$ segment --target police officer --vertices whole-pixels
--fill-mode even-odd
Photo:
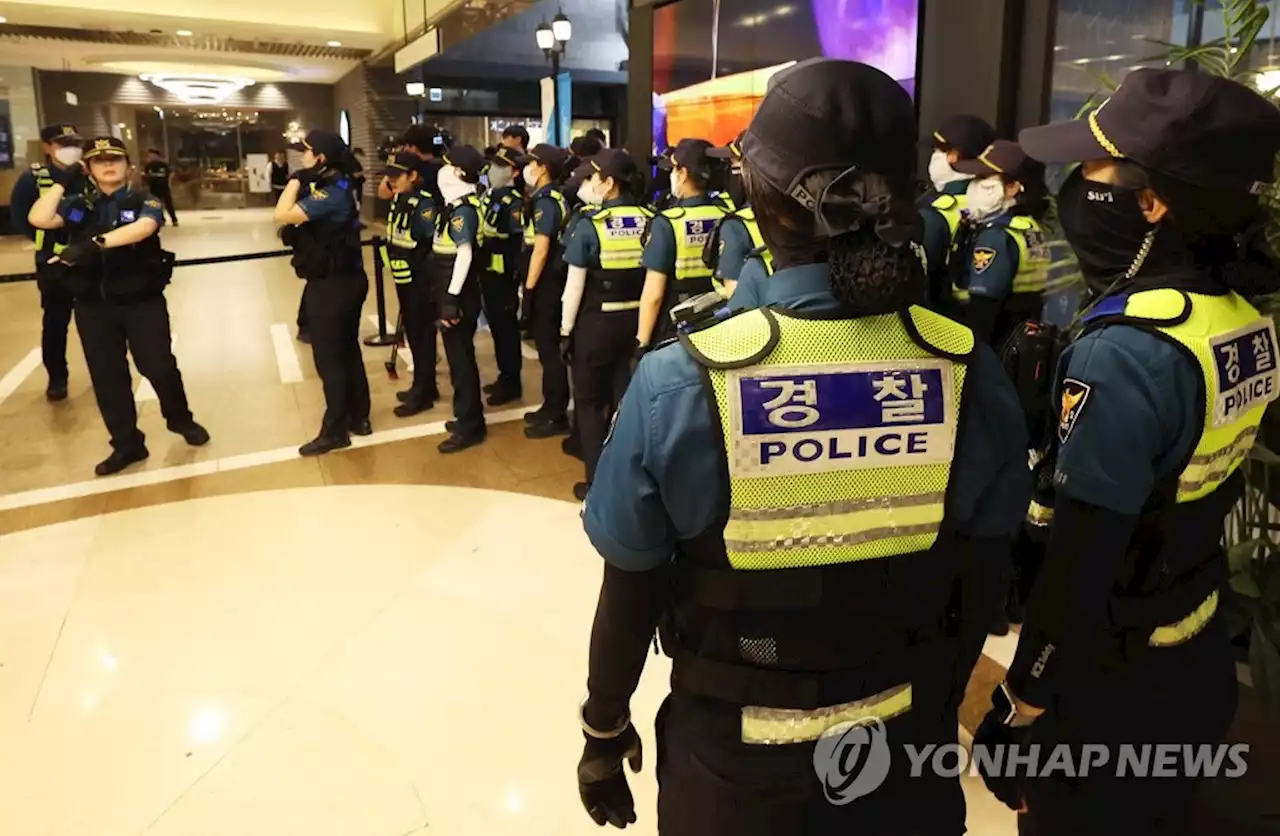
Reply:
[[[586,743],[578,774],[583,805],[598,823],[636,820],[621,763],[639,764],[642,750],[627,709],[656,626],[673,661],[672,690],[658,715],[659,829],[665,836],[695,834],[962,833],[965,807],[959,783],[928,774],[914,779],[900,750],[875,762],[887,770],[880,788],[850,804],[831,803],[825,795],[847,787],[860,766],[854,739],[821,737],[839,724],[875,723],[880,745],[956,743],[958,701],[985,636],[985,625],[967,616],[976,599],[995,590],[979,570],[1000,563],[1029,499],[1025,433],[1015,394],[995,355],[964,327],[911,303],[922,296],[925,276],[911,241],[918,221],[911,200],[915,123],[910,95],[880,70],[853,62],[815,58],[777,73],[742,142],[746,186],[778,270],[762,287],[766,306],[691,332],[643,359],[624,400],[584,509],[586,532],[607,563],[591,640],[588,694],[581,711]]]
[[[148,159],[144,172],[148,190],[154,198],[162,202],[174,227],[179,227],[172,195],[171,184],[172,171],[169,163],[165,160],[158,149],[149,149],[148,154]]]
[[[581,178],[573,178],[573,174],[577,172],[584,161],[603,150],[603,144],[593,136],[585,135],[572,139],[569,148],[569,156],[565,166],[565,178],[561,189],[572,208],[581,203],[577,193],[579,187],[586,178],[591,176],[591,172],[585,170]]]
[[[88,142],[84,157],[92,188],[66,196],[63,184],[73,175],[71,167],[51,172],[54,182],[31,209],[27,220],[38,229],[66,230],[68,246],[51,260],[49,266],[58,268],[56,278],[74,299],[76,321],[99,408],[111,438],[112,454],[94,468],[99,477],[112,474],[149,457],[144,434],[139,430],[128,357],[131,353],[139,372],[150,381],[155,390],[167,428],[195,447],[208,443],[210,435],[192,416],[179,370],[171,348],[170,322],[163,291],[172,275],[173,257],[161,249],[158,233],[164,222],[160,201],[137,193],[128,186],[129,161],[124,143],[115,137],[99,137]]]
[[[523,177],[530,192],[524,219],[524,253],[523,262],[525,319],[531,322],[535,344],[542,369],[543,405],[525,416],[525,435],[530,438],[546,438],[570,432],[567,413],[570,396],[567,370],[560,353],[561,300],[564,289],[566,268],[562,256],[563,248],[562,237],[569,214],[567,201],[560,188],[554,185],[563,175],[568,155],[564,149],[541,143],[519,161],[523,168]]]
[[[1109,100],[1083,120],[1022,131],[1019,144],[1042,163],[1084,162],[1066,179],[1058,198],[1059,218],[1095,300],[1059,366],[1055,517],[1047,552],[1007,678],[993,696],[996,705],[975,734],[980,743],[1069,744],[1078,765],[1083,743],[1108,747],[1109,762],[1084,774],[986,779],[999,798],[1022,813],[1020,832],[1040,835],[1089,833],[1164,834],[1189,833],[1196,767],[1181,755],[1156,767],[1168,777],[1140,781],[1115,770],[1120,745],[1218,743],[1225,737],[1237,703],[1235,662],[1224,620],[1216,614],[1228,568],[1220,543],[1225,517],[1243,494],[1242,466],[1266,408],[1280,391],[1275,326],[1233,290],[1274,291],[1280,281],[1256,243],[1263,211],[1257,195],[1270,186],[1280,142],[1280,111],[1237,82],[1196,71],[1141,69],[1129,74]]]
[[[456,453],[483,442],[486,436],[481,387],[475,353],[474,338],[482,305],[480,282],[480,204],[476,191],[485,160],[482,154],[470,145],[451,147],[443,156],[439,177],[439,190],[445,208],[437,225],[429,271],[439,302],[440,326],[453,389],[454,420],[447,425],[452,435],[438,446],[441,453]]]
[[[485,387],[488,405],[497,407],[520,400],[523,396],[521,344],[519,325],[519,278],[517,274],[521,247],[523,199],[514,184],[517,154],[503,145],[495,149],[488,162],[489,188],[481,198],[482,233],[480,279],[485,316],[489,324],[499,374],[497,380]]]
[[[628,383],[639,307],[644,280],[642,233],[654,213],[636,204],[643,194],[644,178],[627,152],[612,148],[586,160],[582,167],[593,171],[580,188],[584,204],[596,207],[587,211],[566,248],[565,259],[569,268],[563,303],[561,338],[571,357],[576,417],[586,469],[586,480],[574,486],[575,498],[584,500],[594,476],[609,420]]]
[[[672,194],[676,197],[675,204],[655,217],[649,228],[643,259],[647,271],[636,337],[635,356],[640,356],[671,333],[669,314],[674,305],[713,290],[712,270],[703,260],[703,251],[716,225],[726,214],[725,207],[707,194],[716,161],[706,153],[714,146],[704,139],[683,139],[659,166],[671,171]]]
[[[923,226],[923,242],[930,278],[930,298],[936,303],[949,301],[951,284],[948,280],[947,269],[953,252],[960,243],[963,215],[967,205],[967,187],[972,175],[958,171],[954,166],[960,162],[974,159],[997,138],[994,129],[978,116],[958,115],[945,120],[931,136],[932,153],[929,164],[929,176],[932,189],[918,200]]]
[[[1015,142],[998,139],[974,160],[955,163],[956,171],[973,176],[966,190],[967,218],[973,229],[967,253],[958,254],[950,270],[957,278],[952,287],[952,310],[966,322],[979,340],[1000,347],[1018,324],[1029,319],[1039,319],[1043,306],[1043,297],[1052,261],[1044,218],[1049,208],[1048,192],[1044,180],[1044,165],[1029,158]]]
[[[395,285],[401,312],[402,328],[414,361],[413,384],[406,390],[396,394],[400,403],[393,412],[397,417],[409,417],[432,408],[440,396],[436,379],[437,300],[428,272],[436,226],[436,205],[432,197],[421,190],[427,173],[424,161],[412,152],[402,151],[389,158],[386,174],[394,193],[387,222],[387,260]]]
[[[37,282],[43,311],[42,328],[42,358],[48,375],[47,400],[60,401],[67,397],[68,366],[66,356],[67,336],[73,308],[73,300],[61,283],[53,280],[46,266],[51,257],[66,246],[66,232],[33,228],[26,219],[37,200],[51,189],[59,172],[69,172],[70,178],[64,185],[66,194],[71,195],[83,190],[83,170],[79,164],[83,152],[82,139],[75,126],[67,124],[45,126],[41,131],[44,161],[33,164],[18,178],[11,193],[10,208],[14,229],[35,242]]]
[[[734,294],[743,268],[753,256],[761,260],[767,274],[771,269],[771,261],[752,208],[748,204],[742,186],[740,136],[724,148],[712,148],[707,151],[708,156],[728,161],[730,166],[728,187],[724,193],[733,208],[718,224],[704,251],[704,259],[714,270],[714,278],[719,292],[727,298]]]
[[[302,303],[309,320],[315,364],[323,385],[326,406],[318,436],[298,450],[302,456],[318,455],[350,446],[350,434],[371,435],[369,387],[359,337],[361,311],[369,289],[360,247],[359,224],[353,183],[346,172],[348,147],[338,134],[314,129],[292,149],[302,152],[303,169],[294,173],[275,209],[275,221],[288,225],[286,239],[294,248],[293,266],[298,277],[306,280]]]

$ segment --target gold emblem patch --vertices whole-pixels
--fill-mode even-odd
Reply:
[[[1091,392],[1091,387],[1087,384],[1071,378],[1067,378],[1063,382],[1062,388],[1060,420],[1058,429],[1059,441],[1065,443],[1069,437],[1086,405]]]
[[[976,247],[973,252],[973,256],[972,265],[975,273],[981,274],[987,270],[994,262],[997,254],[994,249],[987,247]]]

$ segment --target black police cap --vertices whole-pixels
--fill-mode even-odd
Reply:
[[[106,157],[128,157],[128,151],[123,141],[113,136],[94,137],[85,143],[85,150],[82,158],[87,161],[97,158]]]
[[[819,58],[807,60],[776,73],[741,142],[743,156],[769,184],[807,206],[813,206],[818,199],[803,186],[804,179],[817,172],[856,169],[881,174],[896,193],[909,193],[915,172],[916,124],[912,99],[902,86],[880,70],[858,62]]]
[[[546,166],[551,169],[553,178],[559,175],[563,169],[569,155],[566,149],[544,143],[536,146],[528,153],[518,158],[517,164],[523,166],[531,162],[537,162]]]
[[[952,165],[955,171],[980,177],[995,174],[1000,174],[1012,180],[1023,183],[1043,181],[1045,173],[1044,164],[1028,156],[1018,143],[1007,140],[996,140],[972,160],[962,160]]]
[[[346,143],[338,133],[314,129],[307,133],[302,141],[291,144],[290,148],[296,151],[310,151],[316,155],[324,155],[328,164],[333,165],[339,164],[345,156],[348,149]]]
[[[734,139],[724,146],[711,148],[706,151],[706,154],[712,158],[736,160],[741,158],[741,142],[745,131],[741,131]]]
[[[958,114],[944,119],[926,142],[936,148],[947,150],[954,149],[958,151],[962,160],[973,160],[997,139],[996,131],[988,122],[977,116],[966,114]]]
[[[604,178],[613,177],[615,181],[622,182],[637,174],[638,168],[633,158],[624,149],[605,149],[589,159],[581,168],[587,169],[586,178],[598,172]]]
[[[399,152],[388,159],[385,174],[390,177],[396,177],[409,172],[416,172],[425,177],[427,173],[425,162],[421,157],[411,152]]]
[[[40,132],[40,138],[43,143],[76,144],[82,142],[83,138],[75,126],[67,123],[59,123],[43,127]]]
[[[444,164],[461,169],[471,180],[475,180],[483,169],[486,163],[483,153],[469,145],[455,145],[448,149],[442,157]]]
[[[1261,193],[1274,178],[1274,160],[1280,148],[1280,109],[1239,83],[1198,71],[1141,68],[1127,75],[1113,95],[1085,118],[1021,131],[1019,143],[1030,156],[1045,163],[1066,163],[1108,159],[1128,159],[1144,167],[1197,186],[1225,191]]]
[[[658,163],[659,168],[670,171],[677,165],[694,172],[703,173],[708,172],[712,164],[713,156],[709,153],[716,147],[708,140],[697,138],[686,138],[679,141]]]
[[[501,165],[514,168],[518,167],[520,154],[518,150],[499,145],[488,157],[490,163],[497,163]]]

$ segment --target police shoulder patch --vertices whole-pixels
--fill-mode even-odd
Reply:
[[[434,208],[428,207],[422,210],[421,215],[424,219],[428,220],[432,220],[434,218],[435,212]]]
[[[976,247],[973,251],[972,265],[975,273],[982,274],[994,263],[997,253],[993,248],[985,247]]]
[[[158,200],[151,198],[152,199],[147,199],[144,203],[145,206],[152,209],[162,209],[162,203]]]
[[[312,194],[312,197],[318,200],[323,200],[327,198],[328,194],[326,190],[322,189],[315,189]]]
[[[1058,429],[1058,435],[1060,443],[1065,443],[1070,436],[1091,395],[1091,386],[1073,378],[1065,378],[1061,389],[1060,418]]]
[[[535,211],[534,221],[536,222],[541,220],[544,214],[544,210],[539,209]]]
[[[460,216],[456,216],[451,220],[451,224],[454,230],[459,231],[463,230],[464,222],[464,218]]]

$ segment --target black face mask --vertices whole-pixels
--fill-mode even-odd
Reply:
[[[727,191],[736,206],[741,207],[746,206],[748,202],[745,186],[741,173],[733,172],[728,176]]]
[[[1145,219],[1139,200],[1139,190],[1086,180],[1079,168],[1063,184],[1058,197],[1058,213],[1065,237],[1077,256],[1082,274],[1095,293],[1104,290],[1130,270],[1143,247],[1146,237],[1156,228]]]

